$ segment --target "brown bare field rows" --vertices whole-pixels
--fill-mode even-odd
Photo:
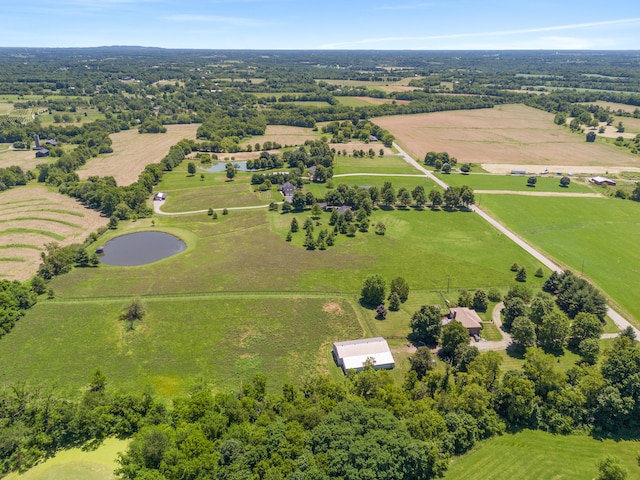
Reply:
[[[87,209],[73,199],[51,191],[42,186],[33,184],[28,186],[16,187],[0,194],[0,278],[12,280],[26,280],[36,272],[40,261],[40,253],[47,243],[55,242],[64,245],[83,242],[87,235],[107,223],[107,219],[100,216],[97,212]]]
[[[457,158],[459,162],[483,164],[562,165],[566,167],[577,166],[599,166],[603,167],[640,166],[640,159],[615,146],[598,143],[586,143],[584,135],[571,133],[568,128],[554,125],[552,114],[522,105],[501,105],[491,109],[468,110],[412,115],[383,117],[375,119],[375,123],[389,130],[396,138],[399,144],[416,158],[422,159],[427,151],[445,151]]]
[[[81,179],[85,179],[92,175],[103,176],[113,176],[119,186],[128,185],[136,181],[139,175],[148,164],[157,163],[168,153],[170,147],[183,139],[195,139],[199,125],[195,124],[185,125],[166,125],[167,132],[163,134],[141,134],[135,129],[119,132],[110,136],[113,142],[112,146],[114,153],[90,160],[78,173]]]

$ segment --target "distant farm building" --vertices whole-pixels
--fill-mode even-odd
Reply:
[[[463,325],[468,331],[470,335],[479,335],[482,328],[481,319],[475,311],[468,308],[459,307],[451,310],[450,314],[441,321],[443,326],[453,321],[457,321]]]
[[[48,149],[44,148],[42,148],[37,151],[36,152],[35,156],[37,157],[35,158],[40,158],[49,156],[50,153]]]
[[[614,180],[604,177],[599,176],[595,176],[588,179],[589,182],[594,184],[597,185],[607,185],[614,186],[617,184]]]
[[[396,365],[386,340],[381,337],[372,338],[340,342],[333,343],[333,356],[338,366],[340,366],[345,373],[350,370],[362,371],[369,361],[375,370],[382,369],[392,369]]]
[[[513,175],[526,175],[526,171],[524,170],[512,170],[511,173]]]
[[[154,195],[154,201],[162,201],[166,200],[166,194],[167,193],[159,192]]]
[[[52,146],[58,146],[58,142],[54,139],[48,139],[45,143]]]

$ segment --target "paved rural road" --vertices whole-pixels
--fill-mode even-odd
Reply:
[[[562,268],[510,230],[479,207],[474,205],[471,209],[500,232],[506,236],[530,254],[548,268],[554,271],[563,272]],[[398,151],[400,156],[406,161],[434,181],[444,189],[448,188],[447,184],[427,170],[395,143],[394,146]],[[608,307],[607,314],[618,327],[622,330],[629,327],[633,329],[637,339],[640,339],[640,331],[628,321],[619,313],[610,307]]]

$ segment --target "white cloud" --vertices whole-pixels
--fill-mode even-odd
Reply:
[[[541,27],[525,29],[486,32],[464,33],[421,36],[385,37],[375,38],[371,38],[331,44],[320,47],[326,49],[355,47],[381,43],[385,44],[403,42],[421,42],[435,40],[444,40],[470,38],[495,37],[500,37],[536,33],[568,30],[583,29],[608,26],[640,23],[640,18],[631,18],[615,20],[563,25],[557,26]],[[412,48],[427,48],[425,47],[416,46]],[[504,44],[501,48],[505,48]]]

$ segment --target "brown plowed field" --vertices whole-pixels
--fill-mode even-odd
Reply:
[[[78,173],[81,179],[85,179],[92,175],[103,176],[113,176],[119,186],[129,185],[137,180],[138,176],[148,164],[157,163],[168,153],[169,149],[179,141],[186,138],[195,140],[199,124],[189,124],[185,125],[166,125],[167,132],[163,134],[139,134],[136,128],[111,135],[113,154],[89,160],[85,166]]]
[[[640,159],[612,145],[585,142],[585,136],[571,133],[568,128],[554,125],[552,114],[522,105],[503,105],[490,109],[466,110],[425,114],[383,117],[375,119],[375,123],[388,130],[396,137],[397,142],[415,158],[421,160],[428,151],[446,151],[463,163],[494,164],[560,165],[568,167],[573,165],[588,166],[640,166]]]
[[[100,227],[106,225],[107,219],[100,216],[97,212],[87,209],[71,198],[51,191],[40,185],[29,185],[10,189],[0,194],[0,278],[12,280],[25,280],[35,274],[40,262],[40,253],[47,243],[55,242],[64,245],[75,243],[82,243],[89,233],[96,231]]]

